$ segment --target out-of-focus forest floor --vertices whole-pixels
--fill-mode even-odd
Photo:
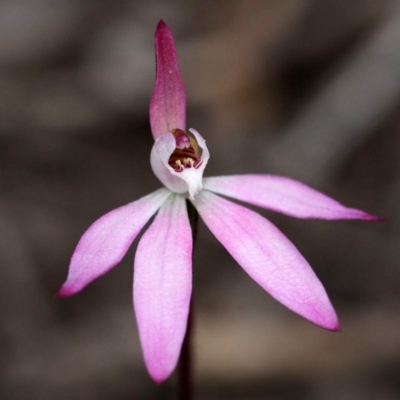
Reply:
[[[385,223],[297,220],[260,210],[288,236],[308,260],[324,284],[340,317],[342,333],[332,333],[319,329],[284,308],[254,284],[201,223],[194,259],[196,399],[397,400],[400,396],[400,2],[392,0],[322,0],[146,1],[2,0],[0,8],[0,398],[6,400],[45,400],[168,399],[174,396],[175,377],[157,387],[145,373],[132,306],[132,265],[136,243],[119,266],[71,299],[57,299],[53,297],[65,279],[71,254],[82,233],[99,216],[161,187],[148,165],[152,139],[148,119],[148,106],[154,82],[155,69],[153,41],[156,25],[162,17],[174,33],[188,98],[188,123],[206,138],[211,157],[205,176],[247,173],[273,173],[293,177],[328,194],[347,205],[387,218]]]

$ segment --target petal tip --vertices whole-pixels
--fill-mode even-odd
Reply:
[[[331,319],[330,317],[328,321],[322,321],[324,322],[319,321],[317,322],[313,322],[318,326],[326,330],[333,332],[340,332],[341,330],[340,324],[335,314],[335,317]]]
[[[168,26],[164,21],[163,19],[159,19],[161,20],[158,22],[156,30],[159,31],[157,30],[168,28]]]
[[[69,297],[75,294],[76,292],[69,287],[62,286],[60,290],[53,296],[56,298],[64,298]]]
[[[351,210],[351,214],[349,214],[348,219],[358,219],[370,222],[382,222],[386,221],[386,218],[384,218],[374,215],[365,212],[361,210],[353,209]]]
[[[151,377],[151,378],[155,384],[160,385],[168,378],[168,376],[162,377],[150,375]]]
[[[330,331],[333,332],[341,332],[341,328],[339,323],[337,320],[335,323],[330,326],[325,327],[325,329]]]
[[[146,361],[147,370],[153,382],[159,385],[161,384],[168,379],[172,372],[173,372],[174,368],[170,369],[170,368],[161,367],[159,364],[155,365],[149,365]]]
[[[386,218],[373,215],[365,213],[363,220],[364,219],[370,222],[386,222],[387,220]]]

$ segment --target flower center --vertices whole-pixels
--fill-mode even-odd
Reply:
[[[174,135],[176,143],[176,148],[169,158],[168,163],[176,172],[181,172],[188,168],[198,168],[201,164],[201,158],[202,150],[199,146],[194,136],[190,132],[186,133],[186,132],[180,129],[175,129],[170,132]]]

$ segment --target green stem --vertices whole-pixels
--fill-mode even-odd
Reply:
[[[198,225],[198,220],[199,216],[197,211],[190,201],[186,201],[187,206],[189,221],[192,229],[193,243],[193,252],[194,250],[195,242],[197,237]]]
[[[192,400],[193,396],[192,379],[192,304],[191,304],[189,312],[186,335],[184,339],[181,351],[179,363],[179,372],[178,370],[179,378],[179,400]]]
[[[193,310],[193,298],[192,296],[189,312],[186,332],[181,351],[178,370],[179,388],[179,400],[191,400],[193,391],[192,384],[192,356]],[[195,242],[197,236],[198,220],[198,214],[191,202],[187,201],[188,216],[192,230],[193,242],[193,250],[194,252]]]

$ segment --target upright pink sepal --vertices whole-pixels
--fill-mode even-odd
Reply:
[[[347,219],[359,219],[371,221],[380,221],[382,219],[357,209],[346,207],[335,200],[316,190],[309,187],[302,183],[286,177],[271,175],[234,175],[230,176],[226,176],[203,178],[203,184],[204,188],[216,193],[220,194],[294,217],[301,218],[315,218],[328,220]]]
[[[170,132],[174,129],[178,129],[185,130],[186,114],[186,97],[184,85],[179,72],[178,63],[173,36],[171,31],[165,23],[161,20],[157,27],[155,38],[156,60],[156,78],[155,85],[150,104],[150,120],[151,128],[154,139],[165,133]]]
[[[143,227],[167,199],[170,196],[170,192],[164,188],[156,191],[136,201],[111,211],[103,216],[92,224],[79,241],[71,260],[67,279],[56,296],[63,297],[73,295],[79,291],[96,278],[106,273],[120,261],[126,253],[131,244]]]
[[[275,298],[290,309],[319,326],[331,330],[338,330],[339,326],[336,314],[331,304],[324,288],[308,263],[291,242],[270,222],[258,214],[248,209],[224,199],[203,189],[198,195],[193,202],[200,215],[211,231],[233,257],[252,278]]]
[[[135,312],[145,361],[149,374],[155,382],[159,383],[165,380],[175,368],[178,360],[187,325],[192,285],[192,234],[190,226],[184,197],[180,195],[172,195],[161,208],[152,224],[143,236],[139,243],[135,258],[133,295]]]

